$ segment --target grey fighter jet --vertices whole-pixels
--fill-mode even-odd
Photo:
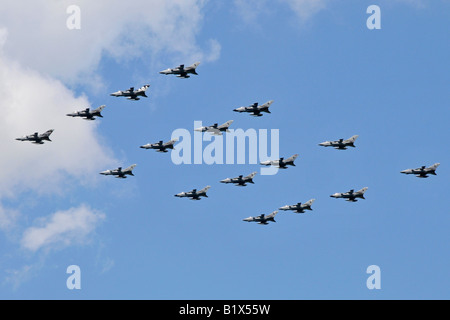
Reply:
[[[295,166],[294,162],[295,160],[298,156],[298,154],[296,154],[286,159],[283,158],[283,157],[278,160],[270,160],[259,163],[262,165],[271,166],[269,165],[275,166],[281,169],[287,169],[287,165],[294,166]]]
[[[312,199],[303,204],[300,202],[296,204],[292,205],[286,205],[282,207],[278,208],[281,210],[288,211],[286,210],[291,210],[297,213],[304,213],[306,209],[307,210],[312,210],[311,206],[315,199]]]
[[[192,191],[186,192],[182,192],[175,195],[175,197],[187,197],[191,199],[192,200],[201,200],[200,197],[208,197],[206,193],[210,188],[210,186],[206,186],[206,187],[199,191],[196,190],[198,189],[193,189]]]
[[[365,187],[360,190],[355,192],[353,189],[345,193],[336,193],[332,195],[330,195],[330,197],[337,198],[343,198],[347,200],[345,201],[356,202],[357,202],[357,198],[364,199],[364,194],[367,190],[369,188]]]
[[[86,108],[85,110],[79,111],[75,111],[72,113],[67,114],[67,116],[76,117],[81,117],[85,119],[86,120],[95,120],[95,117],[104,117],[101,115],[101,111],[107,106],[103,105],[94,110],[90,110],[90,108]]]
[[[120,91],[115,92],[110,94],[111,96],[120,97],[127,97],[127,99],[132,100],[140,100],[139,96],[140,97],[148,97],[145,92],[151,86],[147,84],[137,90],[134,89],[134,87],[130,87],[128,90]]]
[[[241,113],[244,112],[250,113],[253,116],[262,116],[261,112],[270,113],[269,108],[273,102],[273,100],[270,100],[262,105],[258,105],[258,103],[255,103],[249,106],[245,106],[234,109],[233,111]]]
[[[50,136],[54,130],[55,129],[51,129],[42,134],[38,134],[38,132],[33,133],[35,134],[25,136],[18,138],[16,138],[16,140],[21,141],[30,141],[35,144],[44,144],[44,141],[53,141],[49,138]]]
[[[162,140],[156,143],[150,144],[151,143],[144,145],[140,146],[140,148],[147,149],[156,149],[158,153],[159,152],[167,153],[168,152],[167,149],[174,149],[174,145],[178,140],[179,139],[174,139],[164,143]]]
[[[340,139],[335,141],[326,141],[319,144],[319,146],[330,147],[334,147],[335,149],[342,150],[346,150],[348,146],[349,147],[355,147],[354,143],[355,141],[358,137],[358,135],[355,135],[350,138],[345,140],[344,139]]]
[[[435,172],[440,163],[436,163],[429,167],[423,166],[419,168],[413,169],[409,169],[401,171],[401,173],[406,174],[413,174],[420,178],[427,178],[428,176],[428,174],[436,175],[436,172]]]
[[[196,71],[196,69],[200,63],[201,62],[197,62],[192,65],[188,67],[183,66],[185,65],[180,65],[179,67],[173,68],[169,68],[159,72],[161,74],[167,75],[172,74],[177,75],[177,77],[182,78],[190,78],[189,74],[199,75]]]
[[[120,178],[124,179],[127,178],[127,175],[135,176],[134,175],[132,171],[136,166],[136,164],[134,164],[129,167],[125,169],[122,169],[122,167],[118,167],[117,169],[112,170],[108,170],[101,172],[100,173],[100,174],[105,175],[112,175],[116,177],[116,178]]]
[[[248,182],[254,184],[253,179],[257,172],[253,172],[247,176],[243,177],[243,175],[241,175],[235,178],[227,178],[223,180],[219,181],[222,183],[227,183],[225,184],[231,183],[235,184],[237,186],[246,186]]]
[[[265,214],[262,214],[258,216],[254,217],[250,217],[243,219],[243,221],[252,222],[257,222],[258,224],[267,225],[269,221],[274,222],[276,222],[274,218],[278,211],[275,211],[270,214],[266,216]]]
[[[230,120],[221,125],[218,125],[218,123],[216,123],[210,126],[205,126],[198,128],[194,129],[194,131],[203,132],[209,132],[214,135],[222,135],[222,132],[228,132],[228,129],[230,125],[234,122],[234,120]]]

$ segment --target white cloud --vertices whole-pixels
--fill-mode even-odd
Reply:
[[[95,71],[103,55],[109,55],[119,60],[165,53],[169,53],[187,58],[205,55],[196,43],[196,36],[200,29],[203,16],[202,9],[207,2],[203,0],[137,0],[125,2],[117,0],[101,1],[82,0],[72,1],[64,0],[60,1],[34,0],[26,3],[11,1],[3,2],[0,14],[0,27],[6,27],[10,36],[3,50],[7,55],[21,61],[24,65],[67,82],[86,81],[86,75],[91,74]],[[65,10],[74,3],[80,8],[80,29],[69,30],[66,21],[70,16]]]
[[[253,24],[257,23],[257,20],[260,15],[267,10],[267,0],[234,0],[234,5],[237,12],[241,17],[247,24]]]
[[[76,178],[80,184],[92,181],[99,170],[117,164],[111,151],[101,143],[97,128],[98,122],[77,121],[64,115],[70,111],[92,107],[86,96],[76,96],[67,88],[67,84],[100,82],[100,76],[95,71],[104,54],[111,56],[119,61],[139,56],[169,54],[191,61],[214,61],[220,57],[221,45],[216,39],[208,39],[205,51],[197,46],[196,37],[201,27],[202,12],[207,0],[134,0],[125,4],[120,0],[102,1],[78,0],[74,2],[66,0],[57,1],[37,0],[24,2],[6,1],[0,12],[0,86],[2,116],[0,120],[0,147],[3,153],[0,159],[0,166],[7,169],[0,171],[0,200],[5,197],[12,197],[23,191],[52,193],[61,191],[61,181],[70,176]],[[55,128],[51,142],[38,146],[25,142],[14,141],[15,137],[44,131]],[[65,10],[74,3],[80,8],[80,30],[70,30],[67,26],[67,19],[71,16]]]
[[[6,270],[5,273],[7,274],[4,280],[5,283],[10,283],[15,291],[19,286],[24,282],[28,280],[31,276],[35,267],[31,265],[25,265],[20,268],[21,269]]]
[[[14,209],[7,209],[3,207],[0,204],[0,230],[2,230],[6,231],[10,229],[14,226],[20,215],[19,211],[18,211]]]
[[[258,20],[262,14],[268,14],[271,10],[270,6],[274,6],[274,1],[270,2],[266,0],[234,0],[234,5],[238,13],[245,22],[253,25],[258,24]],[[327,0],[276,0],[275,2],[281,3],[286,5],[303,21],[304,21],[310,18],[315,14],[326,7]]]
[[[47,217],[38,219],[37,226],[30,227],[24,231],[21,243],[22,247],[32,251],[36,251],[43,248],[52,248],[56,247],[60,248],[75,244],[82,244],[89,240],[89,236],[93,233],[99,222],[105,219],[105,214],[95,211],[84,205],[64,211],[59,211]]]
[[[3,200],[34,200],[36,194],[63,195],[68,188],[95,183],[99,177],[98,172],[119,164],[110,148],[103,143],[98,128],[100,121],[85,121],[68,117],[66,113],[94,106],[85,95],[78,96],[67,86],[74,84],[95,84],[101,87],[101,76],[97,71],[101,59],[107,55],[122,63],[128,59],[147,59],[154,67],[156,58],[167,59],[177,58],[184,61],[215,61],[220,57],[221,45],[216,39],[210,39],[203,43],[204,48],[197,44],[197,36],[201,28],[206,0],[136,0],[125,3],[118,0],[102,1],[80,0],[75,1],[63,0],[57,1],[36,0],[23,2],[8,1],[2,4],[0,16],[0,106],[2,113],[0,120],[0,147],[2,151],[0,177],[0,230],[7,231],[18,223],[18,217],[27,216],[21,208],[22,215],[9,204],[7,209]],[[87,230],[89,223],[81,226],[77,217],[97,219],[101,216],[82,207],[75,210],[56,214],[44,221],[44,226],[31,228],[26,231],[22,242],[24,247],[34,251],[50,243],[73,243],[74,239],[69,225],[63,222],[75,218],[74,229]],[[52,141],[41,145],[17,141],[16,137],[48,130],[55,129],[51,137]],[[80,30],[70,30],[67,26],[67,8],[74,4],[80,7],[81,13]]]
[[[325,8],[327,0],[282,0],[282,1],[287,3],[296,14],[297,14],[300,19],[304,20],[308,19],[315,14],[321,10]]]
[[[0,159],[0,189],[1,197],[12,197],[18,193],[30,190],[42,193],[54,193],[60,190],[62,180],[70,176],[82,183],[94,180],[93,175],[99,172],[103,167],[116,162],[113,157],[111,151],[100,143],[96,122],[67,117],[66,113],[92,106],[85,96],[77,97],[60,82],[30,69],[22,67],[19,63],[6,59],[0,55],[0,88],[2,117],[0,119],[0,148],[2,152]],[[49,129],[55,129],[51,137],[52,142],[48,142],[43,145],[35,145],[28,142],[15,141],[15,138],[37,132],[42,133]]]

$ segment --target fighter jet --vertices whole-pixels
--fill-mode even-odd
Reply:
[[[175,197],[187,197],[191,199],[189,200],[201,200],[200,197],[208,197],[206,193],[210,188],[210,186],[206,186],[206,187],[199,191],[196,190],[198,189],[193,189],[192,191],[186,192],[182,192],[175,195]]]
[[[255,103],[249,106],[245,107],[240,107],[233,110],[233,111],[241,113],[244,112],[250,113],[253,116],[258,116],[258,117],[262,116],[261,112],[270,113],[269,108],[273,102],[273,100],[270,100],[262,105],[258,105],[258,103]]]
[[[227,178],[223,180],[219,181],[222,183],[227,183],[225,184],[231,183],[235,184],[237,186],[246,186],[248,182],[254,184],[253,180],[252,180],[257,173],[258,172],[253,172],[247,176],[243,177],[243,175],[239,175],[238,177],[234,178]]]
[[[25,136],[18,138],[16,138],[16,140],[21,141],[30,141],[35,144],[44,144],[44,141],[52,141],[49,137],[52,133],[54,130],[55,129],[51,129],[42,134],[38,134],[38,132],[33,133],[35,134]]]
[[[230,120],[225,123],[219,126],[218,123],[216,123],[210,126],[205,126],[198,128],[194,129],[195,131],[202,132],[209,132],[214,135],[222,135],[222,132],[229,132],[228,129],[230,125],[234,122],[234,120]]]
[[[270,214],[266,216],[265,214],[262,214],[258,216],[254,217],[250,217],[243,219],[243,221],[252,222],[257,222],[258,224],[267,225],[269,221],[274,222],[276,222],[274,218],[278,211],[275,211]]]
[[[286,159],[282,158],[279,158],[279,160],[270,160],[259,163],[262,165],[270,166],[270,165],[279,167],[281,169],[287,169],[287,165],[294,166],[295,166],[294,162],[295,160],[298,156],[298,154],[296,154]]]
[[[188,67],[183,66],[185,65],[180,65],[179,67],[173,68],[169,68],[160,72],[160,74],[166,74],[164,75],[174,74],[178,76],[176,77],[183,78],[190,78],[189,74],[193,74],[198,75],[196,71],[196,69],[200,63],[201,62],[197,62],[192,65]]]
[[[340,139],[335,141],[326,141],[319,144],[319,146],[332,147],[333,147],[338,150],[346,150],[348,146],[349,147],[355,147],[354,143],[355,141],[358,137],[358,135],[355,135],[350,138],[345,140],[344,139]]]
[[[132,100],[140,100],[139,96],[140,97],[149,97],[145,94],[146,90],[151,86],[147,84],[137,90],[134,90],[134,87],[130,87],[128,90],[122,91],[118,91],[110,94],[111,96],[120,97],[127,97],[127,99]]]
[[[297,213],[305,213],[304,209],[305,210],[312,210],[311,206],[315,199],[312,199],[303,204],[300,202],[296,204],[292,205],[286,205],[282,207],[278,208],[281,210],[288,211],[286,210],[291,210]]]
[[[436,175],[436,172],[435,172],[440,163],[436,163],[431,166],[427,168],[426,166],[423,166],[419,168],[413,169],[409,169],[401,171],[401,173],[406,174],[413,174],[420,178],[427,178],[428,176],[428,174]]]
[[[140,148],[147,149],[156,149],[158,153],[159,152],[167,153],[168,152],[167,149],[174,149],[174,143],[178,141],[178,139],[174,139],[164,143],[162,140],[156,143],[150,144],[151,143],[144,145],[140,146]]]
[[[85,110],[79,111],[75,111],[72,113],[67,114],[67,116],[76,117],[81,117],[85,119],[86,120],[95,120],[95,117],[104,117],[101,115],[101,111],[107,106],[103,105],[99,107],[98,108],[91,111],[90,108],[86,108]]]
[[[336,193],[332,195],[330,195],[330,197],[337,198],[342,198],[347,199],[346,201],[354,202],[358,202],[356,198],[366,199],[364,197],[364,193],[366,192],[368,188],[366,187],[365,187],[360,190],[355,192],[353,189],[345,193]]]
[[[117,169],[112,170],[108,170],[101,172],[100,173],[100,174],[105,175],[112,175],[116,177],[117,178],[121,178],[123,179],[127,178],[127,175],[135,176],[134,175],[132,172],[132,171],[136,166],[136,164],[134,164],[129,167],[125,169],[122,169],[122,167],[118,167]]]

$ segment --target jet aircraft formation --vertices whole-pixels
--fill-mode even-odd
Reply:
[[[242,220],[248,222],[255,222],[262,225],[267,225],[271,222],[276,222],[275,217],[278,213],[278,210],[287,211],[292,211],[296,213],[303,213],[314,210],[311,207],[315,199],[311,199],[304,203],[299,202],[295,204],[283,206],[269,214],[261,214],[257,216],[251,216]],[[170,75],[175,75],[180,78],[190,78],[190,75],[198,75],[196,69],[201,62],[197,62],[187,67],[183,64],[174,68],[170,68],[160,71],[159,74]],[[261,117],[263,113],[270,114],[269,108],[275,102],[271,100],[261,105],[256,102],[249,106],[240,107],[233,109],[234,112],[243,113],[248,113],[253,116],[257,117]],[[151,85],[146,84],[136,90],[132,87],[126,90],[111,93],[110,96],[119,97],[125,97],[130,100],[138,101],[143,97],[147,98],[146,92]],[[332,147],[338,150],[347,150],[348,147],[356,148],[355,142],[359,135],[354,135],[350,138],[321,142],[318,146]],[[89,107],[82,110],[66,114],[71,117],[78,117],[88,120],[94,120],[98,117],[103,118],[102,112],[106,106],[102,105],[92,111]],[[218,123],[194,129],[196,132],[205,132],[214,135],[222,135],[227,132],[234,120],[230,120],[220,125]],[[253,180],[257,173],[256,171],[245,176],[241,175],[231,178],[226,178],[219,181],[221,183],[244,187],[248,184],[256,184]],[[274,166],[280,169],[287,169],[289,165],[295,167],[294,161],[298,158],[298,153],[287,158],[281,157],[277,159],[260,162],[260,165],[267,166]],[[342,198],[350,202],[356,202],[360,199],[365,199],[364,195],[368,188],[367,186],[357,191],[352,189],[347,192],[330,194],[330,197],[337,198]],[[414,169],[407,169],[400,172],[404,174],[413,174],[420,178],[426,178],[430,175],[436,175],[436,170],[440,163],[436,163],[428,167],[424,166]],[[143,149],[152,149],[162,153],[166,153],[170,150],[174,150],[174,145],[178,139],[174,139],[167,142],[161,141],[154,143],[148,143],[139,147]],[[51,142],[50,137],[54,130],[53,128],[41,134],[36,133],[15,139],[19,141],[29,141],[35,144],[44,144],[44,140]],[[124,169],[121,167],[100,172],[101,175],[110,175],[121,179],[125,179],[129,176],[134,176],[133,169],[138,165],[134,164]],[[184,198],[188,198],[192,200],[201,200],[201,198],[208,198],[207,191],[212,187],[209,185],[200,190],[194,189],[176,194],[175,197]]]

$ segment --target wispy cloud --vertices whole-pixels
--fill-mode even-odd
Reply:
[[[74,2],[65,0],[61,1],[36,0],[29,2],[25,6],[20,2],[9,1],[3,4],[0,13],[0,27],[6,28],[9,34],[9,38],[4,47],[5,54],[16,59],[26,66],[69,83],[75,82],[84,83],[94,74],[103,56],[108,55],[119,61],[126,59],[161,54],[165,55],[169,54],[187,58],[207,54],[195,40],[200,30],[203,18],[202,10],[208,1],[201,0],[136,0],[128,2],[126,6],[120,0],[102,1],[78,0],[76,4],[80,10],[80,29],[69,30],[65,22],[70,16],[65,9]],[[217,52],[207,58],[217,57]],[[17,16],[22,17],[19,23]],[[29,37],[31,29],[33,36]]]
[[[76,244],[83,244],[90,240],[90,235],[94,232],[99,223],[105,219],[105,214],[95,211],[85,205],[69,209],[65,211],[59,211],[54,213],[47,217],[37,219],[36,226],[29,227],[24,231],[21,243],[22,247],[34,252],[41,249],[62,248]]]
[[[286,3],[287,3],[296,14],[301,20],[306,20],[326,7],[328,0],[281,0]]]

